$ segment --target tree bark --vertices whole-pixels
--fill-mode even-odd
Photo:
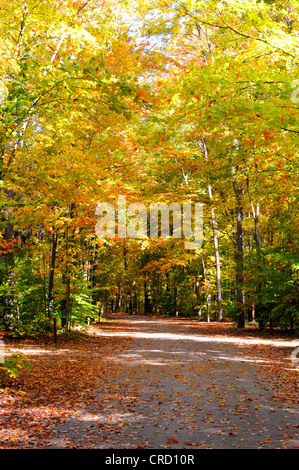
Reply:
[[[240,190],[238,187],[236,179],[234,179],[233,184],[235,194],[236,198],[236,208],[235,210],[237,223],[236,244],[236,301],[238,320],[238,328],[245,328],[245,319],[243,303],[243,223],[242,225],[243,217],[243,209],[241,205],[241,199]]]
[[[197,302],[198,314],[198,320],[199,322],[202,318],[202,312],[200,304],[201,300],[200,295],[199,280],[198,275],[196,275],[195,280],[195,290]]]
[[[148,285],[146,281],[144,281],[144,312],[145,314],[149,314],[151,310],[150,307],[150,293]]]
[[[62,278],[65,288],[64,297],[62,301],[62,317],[66,334],[69,330],[69,326],[70,308],[71,303],[70,300],[70,296],[71,276],[69,263],[68,258],[69,246],[70,242],[73,238],[73,231],[70,236],[69,225],[67,221],[64,235],[65,241],[65,264],[64,273]],[[74,216],[73,212],[75,208],[75,204],[71,203],[68,209],[68,215],[71,220]]]
[[[208,291],[207,281],[205,265],[204,259],[202,259],[203,273],[204,280],[205,284],[206,296],[207,316],[207,322],[210,322],[210,306],[211,296]]]
[[[52,232],[52,245],[51,262],[49,276],[48,297],[48,315],[49,319],[52,319],[53,315],[54,299],[54,282],[55,266],[56,254],[57,250],[58,236],[59,231],[57,228],[56,232]]]
[[[214,207],[213,202],[213,198],[212,189],[209,176],[208,177],[208,190],[209,198],[211,206],[211,219],[213,235],[214,249],[215,253],[216,275],[217,302],[218,310],[218,322],[223,320],[222,293],[221,282],[221,270],[219,250],[218,240],[216,219]],[[206,163],[208,163],[208,150],[206,142],[204,138],[202,138],[202,143],[198,146],[203,153],[205,158]]]
[[[179,316],[178,305],[178,297],[177,286],[175,286],[174,289],[174,304],[175,316],[177,317]]]

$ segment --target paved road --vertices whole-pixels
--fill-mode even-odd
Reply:
[[[299,447],[298,427],[299,421],[297,403],[273,401],[273,392],[280,386],[282,378],[271,373],[266,357],[255,356],[255,344],[253,340],[252,349],[243,350],[241,345],[235,338],[203,336],[190,327],[190,322],[178,322],[174,320],[134,316],[114,316],[114,329],[110,332],[108,323],[94,329],[95,334],[127,336],[131,338],[129,347],[105,359],[109,365],[109,373],[104,381],[98,382],[97,402],[94,406],[82,410],[57,430],[56,437],[50,441],[48,448],[77,447],[91,447],[107,449],[160,448],[194,449],[199,448],[225,449],[290,448]]]

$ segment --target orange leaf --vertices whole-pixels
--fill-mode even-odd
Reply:
[[[177,439],[173,438],[169,438],[167,442],[169,444],[174,443],[178,443],[179,441]]]

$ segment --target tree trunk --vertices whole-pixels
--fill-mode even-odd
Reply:
[[[65,287],[64,297],[62,301],[62,317],[65,330],[65,334],[69,331],[69,327],[70,307],[71,303],[70,302],[70,288],[71,284],[70,269],[68,258],[69,246],[70,242],[73,238],[74,235],[73,230],[70,235],[68,221],[66,221],[66,225],[64,237],[65,239],[65,264],[64,273],[62,277],[63,283]],[[71,203],[68,209],[68,215],[71,220],[74,216],[73,212],[75,208],[75,204]]]
[[[199,322],[202,318],[202,312],[200,304],[201,300],[200,295],[199,283],[199,279],[197,275],[196,274],[195,281],[195,290],[197,302],[198,314],[198,320]]]
[[[210,322],[210,306],[211,296],[208,292],[207,280],[206,273],[204,258],[203,260],[202,258],[203,274],[205,284],[206,296],[207,316],[207,321]]]
[[[69,272],[64,276],[63,277],[63,282],[65,286],[64,298],[62,300],[62,314],[63,324],[66,334],[69,330],[69,326],[70,306],[70,286],[71,282],[70,278],[70,274]]]
[[[49,277],[48,296],[48,315],[49,319],[52,319],[53,314],[54,298],[54,284],[55,264],[57,247],[58,239],[58,234],[59,232],[57,228],[56,232],[52,232],[52,246],[51,261]]]
[[[6,280],[8,285],[13,288],[14,281],[13,276],[14,258],[13,243],[14,231],[14,227],[10,219],[10,211],[6,211],[6,224],[4,234],[4,239],[6,243],[6,248],[7,250],[5,254],[5,266],[7,274]],[[14,300],[12,290],[9,288],[6,292],[5,297],[3,300],[4,309],[3,310],[3,317],[8,319],[12,316],[14,304]],[[14,194],[12,190],[4,189],[4,191],[8,197],[11,201],[14,197]]]
[[[213,198],[212,189],[209,177],[208,178],[208,191],[211,207],[211,219],[213,235],[214,247],[215,254],[216,274],[217,301],[218,311],[218,322],[223,320],[222,293],[221,284],[221,271],[219,249],[218,240],[216,219],[213,202]],[[202,142],[199,146],[200,150],[204,153],[205,161],[208,162],[208,150],[206,142],[204,138],[202,138]]]
[[[245,319],[243,301],[243,226],[242,222],[243,218],[243,210],[241,204],[240,192],[235,179],[234,179],[234,187],[236,198],[236,215],[237,223],[236,246],[236,298],[238,321],[238,328],[245,328]]]
[[[213,235],[214,241],[215,254],[216,270],[216,280],[217,294],[218,316],[218,321],[222,321],[223,319],[222,299],[221,282],[221,276],[220,259],[218,245],[218,240],[216,227],[216,223],[213,204],[211,208],[212,220]],[[210,200],[212,201],[212,197],[211,186],[209,185]]]
[[[145,314],[149,314],[151,310],[150,309],[150,294],[148,286],[146,281],[144,281],[144,312]]]
[[[174,304],[175,316],[177,317],[179,316],[178,305],[178,297],[177,286],[175,286],[174,289]]]
[[[208,176],[208,192],[211,205],[211,218],[213,234],[214,246],[215,252],[216,274],[217,301],[218,311],[218,322],[223,320],[222,293],[221,284],[221,272],[220,261],[216,220],[213,202],[212,188],[210,183],[210,179]],[[208,57],[213,61],[213,56],[209,41],[207,32],[204,33],[207,39],[208,49],[207,53],[206,53],[203,41],[202,34],[202,28],[196,21],[196,26],[201,47],[203,58],[205,63],[208,64]],[[205,138],[202,136],[202,145],[200,145],[200,148],[203,152],[205,157],[205,161],[208,162],[208,150]]]

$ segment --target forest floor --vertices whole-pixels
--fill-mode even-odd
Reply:
[[[141,448],[188,449],[193,448],[228,449],[240,448],[249,449],[267,448],[278,449],[299,448],[298,383],[299,364],[292,361],[291,353],[299,346],[299,341],[282,335],[269,336],[253,328],[237,329],[230,323],[205,323],[177,318],[111,314],[110,321],[91,326],[88,331],[59,335],[57,345],[50,339],[25,339],[4,342],[11,352],[22,352],[30,359],[31,369],[25,370],[5,388],[0,389],[0,449],[60,449],[64,448],[129,449]]]

